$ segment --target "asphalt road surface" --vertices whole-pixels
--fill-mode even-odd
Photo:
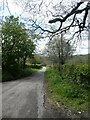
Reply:
[[[51,118],[55,117],[53,116],[54,114],[52,110],[45,106],[44,93],[44,73],[46,69],[47,68],[43,67],[42,70],[40,70],[32,75],[31,77],[24,78],[19,80],[8,82],[4,82],[2,85],[2,118]],[[57,117],[56,113],[55,114]]]

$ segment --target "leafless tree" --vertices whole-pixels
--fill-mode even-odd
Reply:
[[[73,31],[73,32],[69,34],[72,34],[72,37],[76,35],[81,37],[83,31],[88,31],[89,25],[87,21],[88,17],[88,15],[90,8],[90,1],[88,0],[71,0],[66,2],[65,4],[65,0],[60,0],[60,2],[56,2],[55,4],[54,0],[51,1],[51,0],[47,2],[47,0],[18,0],[14,2],[22,7],[22,14],[21,12],[20,16],[25,19],[27,24],[30,29],[34,29],[32,30],[38,32],[41,34],[46,33],[47,35],[49,34],[51,38],[51,40],[53,36],[64,32],[65,33]],[[68,3],[69,2],[69,5]],[[7,4],[8,6],[8,3]]]
[[[82,34],[80,33],[89,27],[88,26],[86,23],[86,19],[87,21],[88,14],[90,7],[90,1],[88,1],[84,8],[79,7],[85,3],[83,2],[78,2],[77,5],[76,5],[71,9],[69,13],[65,12],[67,13],[64,15],[59,15],[59,17],[57,17],[51,20],[49,20],[49,23],[53,23],[60,22],[59,28],[55,31],[52,32],[55,33],[59,31],[66,31],[70,29],[72,27],[77,27],[78,29],[74,34],[78,33]],[[72,15],[72,19],[70,20],[70,24],[68,26],[64,27],[63,28],[63,24],[65,24],[65,23]],[[81,18],[78,17],[78,15],[79,15],[82,14]]]
[[[81,1],[79,1],[75,0],[71,2],[71,5],[70,5],[65,4],[64,6],[64,0],[61,1],[61,2],[55,5],[53,5],[53,10],[49,10],[48,7],[46,12],[47,16],[44,16],[44,18],[47,17],[48,19],[47,20],[51,18],[50,16],[49,18],[49,14],[51,17],[52,15],[52,19],[48,21],[48,24],[46,20],[45,22],[43,18],[43,23],[41,19],[41,22],[37,22],[39,21],[36,19],[40,19],[40,18],[35,19],[37,20],[32,19],[29,19],[29,21],[31,25],[34,29],[34,31],[40,31],[40,33],[51,33],[49,34],[51,38],[52,39],[55,35],[65,32],[63,33],[68,33],[72,34],[71,40],[76,34],[77,36],[77,37],[81,39],[81,37],[84,31],[88,31],[89,29],[89,25],[90,25],[87,20],[88,20],[88,18],[90,7],[90,1],[85,1],[87,2]],[[38,14],[40,14],[39,12],[41,11],[43,3],[45,2],[42,0],[41,4],[39,4],[39,9]],[[42,15],[43,17],[43,14]]]
[[[60,71],[60,67],[64,64],[66,63],[64,62],[66,62],[68,58],[70,58],[75,50],[72,45],[71,45],[68,43],[66,42],[69,41],[65,39],[62,34],[60,35],[58,35],[53,38],[52,41],[50,41],[47,43],[46,50],[47,55],[50,59],[52,62],[56,64],[57,62],[58,66],[58,67]]]

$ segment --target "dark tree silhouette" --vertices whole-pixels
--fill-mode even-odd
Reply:
[[[78,27],[78,31],[75,32],[78,33],[79,32],[80,34],[83,30],[87,29],[88,26],[86,26],[86,22],[90,8],[90,0],[85,7],[80,9],[80,6],[83,4],[85,3],[83,2],[76,3],[78,4],[69,12],[71,13],[67,13],[63,18],[63,15],[61,19],[60,17],[50,20],[49,19],[49,23],[53,23],[60,22],[59,28],[55,31],[52,31],[52,33],[55,33],[59,31],[63,31],[61,32],[69,30],[71,27],[76,27],[77,26]],[[70,25],[65,27],[63,27],[63,24],[65,24],[65,21],[70,17],[72,16],[73,17]],[[80,13],[84,13],[85,14],[81,16],[83,17],[81,19],[83,20],[79,20],[77,17],[77,15],[82,14]]]

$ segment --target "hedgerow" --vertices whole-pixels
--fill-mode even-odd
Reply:
[[[56,71],[58,70],[52,67],[48,69],[47,70],[45,74],[48,84],[48,89],[50,93],[50,98],[54,101],[59,103],[59,101],[61,105],[61,103],[65,104],[65,105],[70,107],[76,111],[80,111],[85,110],[88,108],[88,102],[89,104],[88,99],[89,91],[90,85],[89,87],[90,71],[88,65],[88,64],[69,65],[65,64],[67,65],[63,65],[62,70],[58,71]]]
[[[75,84],[77,84],[84,87],[89,87],[90,73],[90,69],[88,65],[89,64],[80,64],[76,65],[64,65],[63,68],[62,72],[63,71],[62,73],[62,77],[67,78],[72,82]]]

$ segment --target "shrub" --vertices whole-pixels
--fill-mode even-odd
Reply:
[[[63,68],[62,72],[63,70],[62,74],[63,73],[62,75],[64,79],[65,77],[67,79],[72,83],[87,87],[88,87],[88,85],[90,78],[90,70],[88,66],[88,64],[81,64],[77,65],[64,65]]]
[[[30,67],[33,68],[39,69],[43,67],[42,66],[41,64],[31,64]]]
[[[89,79],[90,79],[89,68],[87,64],[79,64],[81,65],[77,65],[75,71],[74,70],[74,75],[78,84],[84,85],[88,85]]]
[[[2,71],[2,82],[13,80],[15,78],[7,71]]]
[[[23,69],[21,67],[14,64],[13,67],[12,65],[8,71],[7,70],[3,70],[2,73],[2,80],[3,82],[6,81],[14,80],[24,77],[30,76],[33,72],[30,67],[25,67],[27,68]]]
[[[79,110],[86,110],[88,106],[87,107],[88,101],[88,95],[89,93],[88,88],[87,90],[85,86],[84,88],[83,85],[84,84],[84,87],[86,84],[87,87],[87,84],[83,81],[82,80],[80,74],[81,73],[83,73],[85,76],[85,78],[82,78],[87,81],[90,80],[86,78],[89,78],[88,65],[84,65],[80,64],[82,65],[64,65],[62,71],[60,71],[58,72],[57,69],[52,68],[48,68],[46,72],[45,73],[46,78],[47,78],[49,94],[50,94],[50,97],[53,101],[63,103],[63,104],[73,108],[76,111],[77,110],[81,111]],[[78,82],[78,76],[80,76],[79,79],[79,81],[81,81],[84,83],[82,84],[81,82]],[[58,73],[60,72],[61,72],[61,73]],[[62,73],[62,77],[61,74]]]

